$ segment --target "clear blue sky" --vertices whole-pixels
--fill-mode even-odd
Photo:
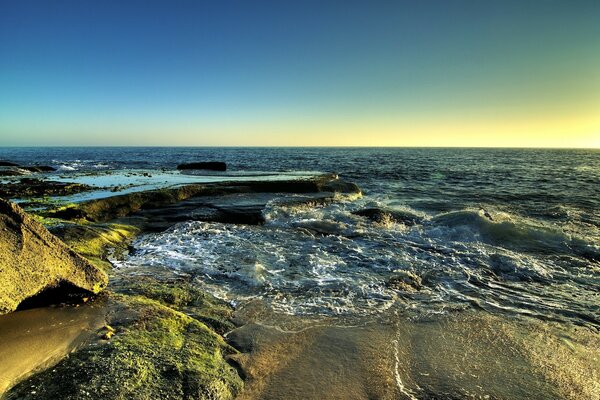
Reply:
[[[0,6],[0,145],[97,145],[447,145],[600,146],[600,1],[338,1],[271,1],[76,1],[1,1]]]

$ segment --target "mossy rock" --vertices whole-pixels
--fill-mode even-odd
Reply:
[[[186,279],[161,279],[157,277],[139,276],[135,280],[127,279],[120,280],[116,276],[111,283],[111,289],[119,293],[134,295],[140,295],[182,312],[204,323],[221,335],[237,327],[231,322],[234,310],[231,305],[201,290]]]
[[[312,178],[282,181],[255,181],[233,182],[221,182],[202,184],[191,184],[173,188],[165,188],[124,194],[63,206],[45,211],[43,216],[72,220],[84,220],[94,222],[104,222],[128,216],[142,210],[163,207],[197,196],[214,196],[238,193],[312,193],[323,192],[353,194],[360,195],[361,191],[357,185],[340,180],[333,174],[323,174]]]
[[[94,398],[100,399],[231,399],[242,389],[242,381],[235,369],[226,362],[225,357],[237,351],[227,344],[223,339],[204,324],[191,317],[163,305],[156,301],[137,296],[113,295],[113,313],[109,318],[109,323],[116,334],[108,341],[99,339],[99,343],[87,346],[75,352],[52,368],[42,372],[19,384],[7,393],[6,399],[54,399],[74,400]]]
[[[56,224],[50,227],[51,232],[57,236],[70,246],[79,254],[83,256],[95,265],[105,271],[111,270],[112,266],[107,258],[111,254],[121,254],[126,251],[129,244],[138,232],[138,228],[129,225],[115,224],[73,223],[64,221],[64,224]]]
[[[6,200],[0,199],[0,315],[14,310],[24,301],[43,292],[54,288],[69,287],[81,289],[88,292],[97,293],[105,287],[108,281],[106,273],[78,254],[53,235],[41,224],[25,212],[17,205]]]

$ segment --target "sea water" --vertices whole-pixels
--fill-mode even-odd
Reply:
[[[440,396],[513,398],[517,396],[552,399],[556,392],[543,386],[562,387],[561,396],[600,396],[600,389],[592,386],[598,375],[598,332],[600,324],[600,150],[357,148],[2,148],[0,159],[55,166],[62,178],[95,171],[174,170],[178,163],[216,160],[228,163],[228,174],[296,173],[300,171],[336,172],[343,179],[357,183],[363,191],[362,198],[340,198],[332,204],[285,205],[270,203],[264,212],[265,224],[257,226],[190,221],[180,223],[163,232],[144,234],[133,243],[131,256],[116,263],[120,274],[154,273],[188,277],[202,288],[242,309],[258,300],[280,317],[261,322],[276,325],[279,333],[294,326],[281,315],[310,321],[327,319],[326,328],[312,326],[319,343],[346,344],[343,354],[355,356],[379,341],[385,352],[374,357],[389,363],[383,369],[391,374],[380,382],[395,381],[391,397],[422,398]],[[372,221],[355,213],[360,209],[382,209],[395,217]],[[291,395],[279,382],[274,397]],[[367,396],[367,384],[356,389],[357,398]],[[288,371],[288,381],[303,372],[299,368]],[[408,369],[402,355],[416,359]],[[505,384],[498,384],[495,376],[506,374]],[[361,374],[357,372],[346,380],[355,383]],[[571,365],[570,373],[559,369],[559,365]],[[512,320],[527,321],[516,328]],[[314,362],[328,365],[323,357]],[[264,388],[253,397],[265,396]],[[547,378],[536,381],[537,372]],[[578,327],[586,332],[573,334]],[[293,340],[285,348],[293,350]],[[493,367],[502,360],[503,368]],[[322,357],[326,350],[314,352]]]

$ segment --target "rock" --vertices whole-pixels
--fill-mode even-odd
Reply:
[[[23,166],[25,167],[21,167],[21,168],[31,172],[52,172],[56,171],[56,168],[49,166]]]
[[[167,206],[178,204],[176,209],[189,208],[190,212],[183,212],[177,211],[169,220],[180,218],[220,222],[261,223],[263,217],[258,214],[258,206],[267,202],[252,200],[250,205],[243,205],[244,200],[235,204],[226,204],[222,202],[226,195],[239,194],[247,195],[261,193],[282,194],[286,193],[305,194],[329,193],[329,196],[313,196],[318,202],[329,201],[335,193],[340,193],[346,195],[361,195],[360,188],[354,184],[341,181],[335,176],[331,174],[326,174],[309,179],[232,182],[221,182],[202,184],[191,184],[173,188],[168,188],[123,194],[106,198],[96,199],[69,206],[47,211],[44,216],[66,219],[79,219],[84,218],[90,221],[98,222],[107,221],[132,215],[132,214],[153,209],[163,209],[157,213],[163,214]],[[205,197],[219,198],[218,204],[212,202],[200,213],[198,209],[206,205],[204,200],[195,200],[187,205],[182,203],[185,199]],[[194,208],[195,216],[190,216]]]
[[[4,166],[0,166],[0,176],[19,176],[28,175],[30,172],[24,169],[18,167]]]
[[[67,223],[66,221],[58,225],[49,227],[50,232],[55,235],[77,252],[97,267],[105,271],[112,269],[112,265],[108,260],[109,253],[114,257],[120,256],[126,252],[129,244],[138,232],[138,229],[132,226],[120,224],[81,224]]]
[[[27,214],[17,205],[8,201],[0,199],[0,315],[13,311],[26,300],[30,302],[37,297],[53,291],[52,296],[60,295],[63,290],[80,290],[86,292],[99,293],[107,284],[107,277],[105,273],[97,268],[49,232],[38,222]]]
[[[387,287],[393,289],[407,292],[411,292],[418,291],[422,289],[423,285],[421,277],[414,273],[409,271],[397,270],[395,275],[389,278],[386,284]]]
[[[178,165],[177,168],[179,170],[203,170],[222,171],[226,171],[226,162],[197,162],[195,163],[187,163]]]
[[[421,222],[423,220],[419,216],[411,214],[407,212],[396,211],[392,210],[386,210],[378,208],[369,208],[365,209],[359,210],[352,212],[355,215],[361,216],[367,218],[372,221],[378,223],[392,222],[406,224],[404,225],[410,226],[415,225]]]
[[[119,334],[111,335],[110,340],[104,339],[97,345],[88,345],[78,349],[52,367],[36,374],[12,388],[3,398],[25,400],[78,400],[90,398],[112,400],[141,399],[233,399],[242,389],[243,383],[236,370],[226,362],[226,357],[238,353],[217,334],[200,321],[155,301],[139,296],[114,294],[107,323]],[[100,333],[113,332],[105,327]]]
[[[69,195],[91,190],[93,188],[88,185],[76,183],[49,181],[30,178],[23,178],[18,181],[1,185],[0,186],[0,197],[5,198],[20,198],[31,197],[58,196]],[[28,171],[23,172],[27,174],[30,172]]]
[[[3,167],[19,167],[19,164],[13,163],[14,162],[4,161],[0,161],[0,166]]]

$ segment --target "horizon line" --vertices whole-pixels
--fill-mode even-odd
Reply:
[[[346,146],[343,145],[335,146],[277,145],[236,146],[234,145],[0,145],[0,148],[275,148],[289,149],[296,148],[319,148],[324,149],[328,148],[335,149],[395,149],[493,149],[552,150],[600,150],[600,146],[596,147],[572,147],[542,146],[538,147],[524,146],[425,146],[354,146],[350,145]]]

